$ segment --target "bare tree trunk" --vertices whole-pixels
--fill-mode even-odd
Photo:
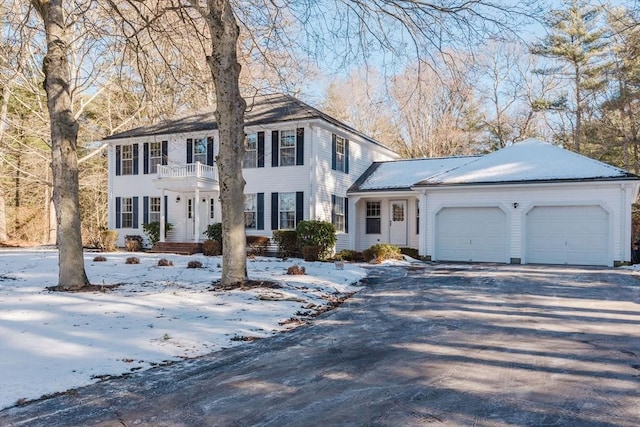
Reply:
[[[0,108],[0,175],[3,171],[3,165],[5,153],[4,138],[5,130],[7,127],[8,109],[9,99],[11,95],[11,88],[8,81],[3,88],[2,101],[2,105]],[[4,242],[8,240],[6,224],[6,209],[4,188],[0,182],[0,242]]]
[[[69,46],[62,0],[32,0],[32,3],[43,19],[47,43],[47,52],[43,62],[44,82],[51,125],[52,160],[53,168],[53,198],[56,211],[59,253],[59,273],[58,288],[65,290],[79,289],[89,284],[84,267],[80,222],[78,171],[77,160],[77,137],[79,125],[72,112],[72,104],[69,79]]]
[[[244,151],[244,113],[246,104],[240,93],[239,78],[241,68],[237,58],[237,46],[239,30],[231,5],[228,0],[208,0],[208,12],[207,21],[211,32],[212,54],[206,58],[215,84],[217,108],[216,115],[220,140],[220,147],[217,165],[219,171],[222,219],[223,243],[223,262],[221,284],[225,286],[241,283],[247,280],[246,265],[246,242],[244,220],[244,189],[245,183],[242,173],[242,162]]]

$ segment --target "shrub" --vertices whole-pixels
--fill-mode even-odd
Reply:
[[[151,222],[143,225],[143,230],[149,239],[152,246],[160,241],[160,222],[154,221],[156,222]],[[165,222],[165,237],[172,228],[173,227],[171,223]]]
[[[125,236],[125,247],[127,251],[131,252],[135,252],[140,250],[142,246],[142,242],[143,240],[141,236],[137,235],[129,235]]]
[[[126,264],[139,264],[140,262],[139,258],[135,257],[128,257],[126,260]]]
[[[322,246],[314,245],[311,245],[302,247],[302,254],[305,261],[313,262],[319,260],[324,249]]]
[[[390,259],[400,259],[401,257],[400,249],[396,246],[388,244],[376,244],[367,249],[362,252],[366,262],[373,261],[379,263],[385,260]]]
[[[93,261],[96,262],[105,262],[107,260],[106,257],[102,256],[98,256],[94,257]]]
[[[279,256],[286,257],[294,257],[298,255],[298,250],[297,235],[296,231],[292,230],[274,230],[273,233],[273,240],[277,243]]]
[[[209,240],[215,240],[219,241],[222,245],[222,224],[220,223],[215,223],[213,224],[209,224],[207,227],[206,231],[204,233]]]
[[[264,255],[269,244],[271,240],[267,237],[261,236],[246,236],[247,250],[248,255]]]
[[[202,268],[202,264],[201,262],[196,260],[191,260],[193,261],[189,261],[187,265],[187,268]]]
[[[202,243],[202,247],[203,255],[208,256],[217,256],[221,255],[221,246],[219,241],[215,240],[206,240]]]
[[[347,249],[342,250],[336,254],[335,258],[340,260],[347,261],[355,261],[357,256],[357,255],[356,251],[351,250]]]
[[[118,232],[115,230],[105,230],[101,232],[101,245],[104,250],[108,252],[112,252],[116,250],[116,245],[118,237]]]
[[[318,259],[325,260],[330,254],[336,242],[336,231],[334,225],[329,222],[312,220],[310,221],[301,221],[296,228],[298,246],[302,248],[309,246],[313,246],[318,247]]]
[[[173,266],[173,262],[164,258],[158,260],[157,266],[161,267],[168,266]]]
[[[306,273],[305,267],[301,267],[297,265],[295,265],[288,268],[286,274],[289,275],[305,275]]]

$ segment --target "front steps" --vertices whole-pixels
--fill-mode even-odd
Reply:
[[[148,251],[151,253],[169,253],[181,255],[190,255],[202,252],[202,243],[184,242],[158,242]]]

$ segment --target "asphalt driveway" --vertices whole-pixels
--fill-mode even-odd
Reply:
[[[14,407],[0,412],[0,425],[68,426],[73,425],[133,426],[348,426],[487,425],[640,426],[640,277],[626,270],[519,266],[418,264],[410,267],[380,267],[372,269],[367,286],[344,305],[295,331],[168,367],[154,369],[129,378],[110,380],[22,407]]]

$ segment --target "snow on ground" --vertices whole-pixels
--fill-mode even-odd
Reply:
[[[249,279],[276,281],[282,288],[257,288],[246,290],[214,291],[212,283],[221,277],[221,257],[215,257],[136,253],[85,253],[85,265],[90,281],[97,285],[121,285],[111,290],[75,293],[51,292],[44,288],[57,285],[58,255],[55,249],[1,249],[0,254],[0,409],[11,406],[22,399],[27,400],[85,385],[110,377],[138,371],[161,364],[202,355],[241,343],[243,337],[264,337],[294,327],[296,323],[286,323],[288,319],[309,315],[335,297],[359,290],[357,282],[366,276],[364,269],[356,264],[346,264],[341,271],[331,263],[308,263],[298,259],[256,258],[247,262]],[[295,264],[306,267],[306,275],[286,275],[287,268]],[[192,260],[201,261],[203,269],[187,269],[187,263]],[[172,267],[157,267],[160,257],[174,262]],[[139,257],[140,264],[129,265],[124,262],[130,256]],[[98,254],[107,258],[105,262],[93,261]]]

